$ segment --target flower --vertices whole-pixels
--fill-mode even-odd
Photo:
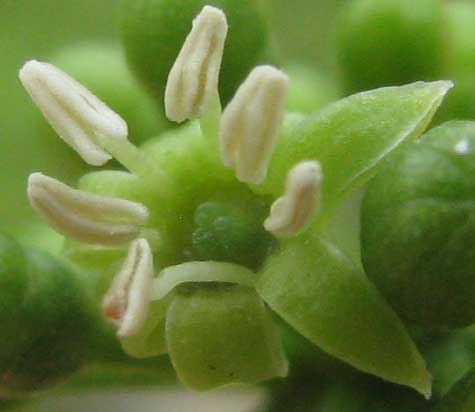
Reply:
[[[222,12],[207,6],[194,23],[194,27],[170,73],[166,99],[167,113],[173,121],[198,118],[137,148],[124,137],[102,132],[114,128],[117,119],[101,106],[97,128],[89,106],[70,104],[82,95],[69,81],[57,83],[55,94],[66,97],[53,100],[55,110],[73,114],[66,117],[69,130],[82,129],[97,151],[116,158],[128,171],[102,171],[83,176],[78,191],[37,173],[29,178],[29,196],[32,206],[58,231],[83,243],[68,243],[65,254],[80,265],[81,257],[92,253],[105,275],[121,260],[101,259],[101,253],[124,256],[124,246],[130,242],[128,255],[103,302],[104,312],[118,324],[118,338],[131,356],[146,357],[168,352],[180,379],[191,388],[203,390],[234,382],[252,383],[287,374],[288,368],[279,333],[270,311],[274,311],[299,332],[321,348],[360,369],[393,382],[409,385],[427,395],[430,391],[430,377],[423,360],[401,321],[365,276],[360,265],[340,243],[331,220],[347,194],[369,179],[377,165],[405,139],[421,134],[452,83],[442,81],[375,90],[348,97],[307,118],[299,115],[284,115],[288,78],[281,70],[263,65],[252,71],[222,114],[217,93],[217,82],[227,24]],[[59,120],[40,103],[40,107],[53,125]]]

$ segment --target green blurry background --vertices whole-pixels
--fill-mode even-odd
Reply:
[[[46,124],[19,82],[17,73],[22,64],[28,59],[52,60],[75,76],[75,63],[80,66],[77,70],[82,73],[94,62],[102,65],[104,82],[115,84],[117,74],[117,93],[123,92],[143,103],[137,104],[139,114],[117,97],[117,111],[124,116],[123,109],[132,119],[141,118],[144,122],[134,138],[153,134],[167,126],[163,119],[163,112],[159,104],[155,105],[134,89],[133,79],[126,85],[119,79],[129,76],[121,59],[119,40],[116,25],[118,0],[0,0],[0,189],[0,232],[12,233],[23,242],[50,249],[59,248],[61,239],[46,227],[35,217],[28,204],[25,192],[27,175],[36,170],[72,183],[86,170],[86,166],[55,134]],[[339,9],[348,5],[350,0],[258,0],[267,16],[272,33],[272,46],[268,54],[269,60],[282,66],[290,72],[293,87],[290,97],[292,107],[309,112],[320,105],[343,94],[333,80],[339,75],[334,45]],[[262,391],[238,393],[231,400],[229,393],[196,396],[173,392],[159,399],[153,392],[129,392],[121,389],[120,395],[116,392],[108,392],[98,397],[95,393],[87,396],[66,394],[43,400],[37,405],[28,407],[30,411],[50,411],[73,410],[71,405],[77,404],[77,411],[130,411],[140,398],[144,401],[143,411],[158,410],[157,403],[164,402],[163,410],[184,411],[190,410],[199,411],[203,401],[202,411],[245,411],[261,399]],[[464,39],[472,39],[470,44],[463,46],[466,51],[475,43],[475,26],[472,20],[463,26],[455,24],[458,18],[470,19],[463,7],[452,14],[461,15],[450,21],[454,35]],[[472,93],[475,111],[475,46],[473,46],[473,70],[469,67],[457,75]],[[92,61],[85,57],[82,62],[72,62],[74,53],[86,56],[91,47],[96,56]],[[101,55],[101,44],[107,44],[111,54]],[[100,97],[101,86],[91,81]],[[116,63],[109,66],[108,55]],[[0,410],[9,410],[7,405],[4,409],[0,401]],[[113,65],[114,73],[106,75]],[[133,130],[135,123],[127,119]],[[468,101],[462,96],[460,102]],[[444,4],[454,3],[448,0]]]

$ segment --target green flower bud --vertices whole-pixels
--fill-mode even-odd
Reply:
[[[409,321],[429,328],[450,327],[462,327],[475,322],[475,213],[474,203],[475,187],[473,176],[475,172],[475,122],[453,121],[429,131],[419,142],[412,144],[392,159],[370,183],[363,202],[362,211],[362,256],[366,272],[399,314]]]
[[[2,337],[0,347],[0,393],[14,395],[43,389],[67,377],[78,369],[86,359],[89,349],[88,342],[92,335],[95,320],[77,275],[66,265],[46,254],[31,250],[24,250],[11,239],[0,235],[0,319],[2,326]]]
[[[398,85],[417,80],[433,80],[439,77],[443,65],[445,29],[443,23],[442,0],[421,0],[415,2],[411,0],[359,0],[350,2],[338,25],[337,56],[342,73],[345,91],[350,93],[382,86]]]
[[[267,35],[264,21],[259,14],[259,8],[254,0],[185,0],[178,2],[174,0],[123,0],[120,7],[120,29],[128,61],[133,69],[149,90],[162,101],[168,75],[187,35],[191,28],[191,22],[204,6],[208,4],[222,9],[226,14],[231,29],[226,42],[220,78],[220,90],[223,101],[227,102],[232,96],[238,86],[253,66],[257,63],[267,44]]]

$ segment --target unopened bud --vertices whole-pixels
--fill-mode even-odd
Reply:
[[[148,219],[148,211],[146,207],[139,203],[113,197],[98,195],[74,189],[54,179],[38,173],[32,173],[28,180],[28,197],[32,206],[49,225],[60,233],[71,238],[87,243],[109,245],[115,245],[127,242],[137,237],[140,232],[140,225],[145,224]]]
[[[285,191],[284,195],[275,201],[272,206],[270,212],[270,216],[265,220],[264,225],[266,230],[278,236],[287,236],[294,235],[304,228],[311,220],[318,209],[321,195],[321,187],[323,175],[319,162],[315,161],[302,161],[292,168],[288,174]]]
[[[121,337],[125,337],[132,336],[138,333],[143,327],[147,317],[149,309],[153,277],[153,256],[148,243],[145,239],[137,239],[131,243],[126,260],[114,280],[102,303],[103,310],[108,319],[118,326],[117,334]]]
[[[62,71],[53,65],[32,60],[25,63],[19,74],[20,79],[32,99],[42,112],[52,127],[65,142],[69,145],[89,164],[96,166],[102,165],[111,159],[110,155],[106,152],[95,142],[94,137],[100,135],[123,140],[127,140],[128,130],[126,122],[86,88]]]
[[[224,13],[219,9],[209,6],[205,6],[193,22],[193,26],[168,76],[165,94],[165,104],[166,114],[169,119],[176,122],[181,122],[187,119],[198,118],[204,113],[210,100],[217,92],[220,68],[228,26]]]
[[[251,72],[223,113],[220,126],[220,139],[222,159],[226,167],[235,169],[237,178],[242,181],[252,183],[260,183],[265,179],[269,163],[273,153],[276,142],[286,103],[288,84],[288,78],[282,71],[270,66],[259,66]]]

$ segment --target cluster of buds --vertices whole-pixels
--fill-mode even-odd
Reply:
[[[104,312],[118,327],[118,334],[122,337],[131,336],[139,332],[145,321],[153,290],[160,278],[154,276],[152,250],[143,233],[150,213],[145,206],[136,202],[89,193],[71,188],[56,180],[38,173],[32,173],[28,183],[28,195],[31,205],[48,224],[63,235],[86,243],[108,245],[130,244],[127,258],[103,301]],[[75,150],[90,165],[101,166],[114,157],[133,173],[143,171],[150,159],[127,140],[127,123],[79,83],[52,65],[29,60],[20,71],[20,78],[27,91],[60,137]],[[234,170],[237,179],[246,183],[259,184],[265,180],[276,144],[286,105],[288,78],[282,71],[270,66],[258,66],[251,72],[222,113],[215,120],[217,133],[214,137],[219,145],[224,166]],[[178,122],[207,116],[212,107],[220,107],[218,89],[219,73],[228,26],[224,12],[206,5],[197,17],[169,75],[165,96],[165,109],[169,119]],[[284,194],[272,206],[264,228],[276,236],[291,236],[297,234],[310,223],[321,201],[322,172],[318,162],[314,160],[300,162],[289,171]]]

